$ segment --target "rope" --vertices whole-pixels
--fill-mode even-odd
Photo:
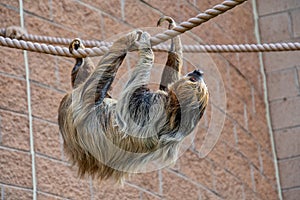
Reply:
[[[107,52],[112,43],[93,40],[83,40],[83,45],[90,48],[80,49],[76,51],[74,50],[72,54],[70,53],[68,48],[50,45],[35,43],[38,42],[43,42],[47,43],[68,45],[73,41],[70,39],[55,37],[41,36],[29,34],[24,34],[22,37],[23,40],[12,39],[0,36],[0,44],[3,46],[37,52],[68,57],[87,57],[101,56]],[[191,29],[217,16],[242,3],[247,0],[225,0],[224,2],[209,9],[193,18],[191,18],[187,21],[180,24],[172,29],[156,35],[151,38],[151,42],[155,51],[168,51],[169,47],[166,45],[158,44],[170,39]],[[228,45],[183,45],[183,51],[188,53],[203,52],[215,53],[230,52],[258,52],[281,51],[293,51],[300,50],[300,43],[297,42],[293,43],[281,43],[259,44],[250,44]],[[5,29],[0,29],[0,35],[5,35]],[[34,43],[30,41],[36,41]]]
[[[31,51],[49,54],[62,56],[69,57],[85,57],[89,56],[91,57],[104,55],[107,51],[108,52],[109,48],[105,46],[91,48],[79,49],[77,51],[73,51],[71,55],[68,48],[50,45],[35,43],[30,42],[28,41],[13,39],[7,38],[0,36],[0,42],[2,46],[3,46]]]
[[[195,17],[188,19],[188,21],[180,23],[179,25],[170,30],[167,30],[162,33],[156,35],[151,38],[151,45],[154,46],[160,43],[162,43],[195,27],[200,25],[205,22],[231,9],[248,0],[227,0],[215,6],[211,9],[209,9],[199,14]],[[59,38],[55,37],[40,36],[28,34],[22,36],[23,41],[24,40],[36,42],[45,42],[45,43],[69,45],[72,41],[72,39]],[[82,41],[84,46],[88,47],[103,46],[107,46],[113,44],[111,43],[102,42],[98,41],[86,40],[87,41]],[[0,34],[1,36],[5,36],[5,29],[1,29]]]
[[[37,42],[41,42],[53,44],[69,45],[73,40],[74,39],[67,38],[53,37],[36,35],[28,34],[24,34],[21,39],[26,41]],[[102,41],[92,40],[81,40],[84,46],[87,47],[95,47],[106,46],[110,46],[113,44],[111,43]],[[5,36],[5,28],[1,28],[3,29],[0,29],[0,36],[6,37]]]
[[[109,47],[105,46],[89,48],[81,49],[73,52],[73,54],[70,53],[68,48],[50,45],[35,43],[30,42],[21,40],[6,38],[0,36],[0,42],[2,46],[32,51],[49,54],[70,57],[88,57],[86,56],[92,57],[104,55],[109,49]],[[282,51],[295,51],[300,50],[300,43],[297,42],[293,43],[280,43],[258,44],[250,44],[228,45],[183,45],[183,51],[188,53],[205,52],[211,53],[238,52],[259,52]],[[159,45],[153,48],[154,50],[159,51],[168,51],[168,45]]]
[[[19,41],[15,39],[12,40],[8,38],[0,37],[1,45],[9,47],[21,49],[25,49],[30,51],[34,51],[42,53],[65,56],[70,57],[77,57],[98,56],[102,55],[108,51],[108,48],[105,46],[98,45],[98,42],[94,42],[89,41],[84,43],[85,45],[90,46],[101,46],[97,48],[88,48],[83,50],[81,49],[73,52],[73,54],[70,54],[68,49],[64,47],[63,48],[51,45],[41,44],[23,41]],[[187,21],[183,22],[173,29],[165,31],[164,33],[158,34],[151,38],[151,42],[152,46],[154,46],[165,41],[185,32],[217,16],[238,5],[246,1],[247,0],[226,0],[220,4],[215,6],[211,9],[209,9],[193,18],[191,18]],[[48,37],[42,37],[26,34],[23,39],[26,39],[36,41],[40,41],[52,43],[58,43],[69,44],[72,40],[58,38]],[[4,32],[2,29],[1,31],[3,34]]]

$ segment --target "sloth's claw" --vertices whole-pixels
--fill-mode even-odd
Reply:
[[[78,38],[74,38],[76,39],[72,39],[74,40],[70,43],[69,48],[69,52],[72,53],[74,49],[75,50],[78,50],[79,48],[83,49],[85,48],[80,39]]]

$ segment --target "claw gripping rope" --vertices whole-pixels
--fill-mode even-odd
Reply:
[[[70,53],[68,48],[50,45],[35,43],[38,42],[43,42],[47,43],[68,45],[72,40],[72,39],[49,37],[27,34],[22,36],[23,40],[11,39],[6,37],[0,36],[0,45],[8,47],[55,55],[70,57],[88,57],[101,56],[107,52],[112,43],[88,40],[82,41],[85,46],[89,48],[74,50],[72,54]],[[168,40],[206,22],[211,19],[231,9],[248,0],[225,0],[225,1],[204,12],[199,14],[195,17],[191,18],[186,21],[181,23],[172,29],[156,35],[151,38],[151,42],[152,46],[158,45],[157,46],[152,48],[157,51],[166,51],[169,47],[166,45],[159,45],[158,44]],[[207,52],[211,53],[224,52],[256,52],[279,51],[293,51],[300,50],[300,43],[297,42],[293,43],[281,43],[259,44],[249,44],[227,45],[183,45],[183,52]],[[0,29],[0,35],[4,35],[5,29]],[[29,41],[36,41],[34,43]]]

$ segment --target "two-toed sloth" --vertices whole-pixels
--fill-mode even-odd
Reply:
[[[133,31],[114,42],[109,51],[102,58],[96,68],[88,58],[77,58],[72,73],[72,82],[73,90],[62,99],[59,111],[59,122],[60,130],[64,140],[64,147],[72,162],[78,166],[78,171],[81,176],[87,174],[100,179],[114,178],[118,182],[130,173],[138,172],[151,162],[172,162],[176,160],[180,145],[183,139],[193,131],[202,116],[207,105],[209,96],[207,88],[203,80],[202,71],[196,70],[180,78],[180,74],[182,67],[182,47],[179,35],[173,39],[167,62],[162,75],[159,91],[151,91],[147,87],[154,58],[150,42],[150,36],[147,32]],[[118,100],[112,99],[107,93],[114,79],[118,69],[125,57],[127,52],[138,48],[138,62],[123,89]],[[84,48],[79,39],[75,39],[70,45],[70,50]],[[170,23],[169,28],[174,28],[175,22],[169,17],[162,17],[157,24],[166,20]]]

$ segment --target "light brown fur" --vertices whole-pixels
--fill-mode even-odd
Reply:
[[[181,43],[178,35],[172,42],[175,50],[169,52],[167,65],[164,69],[160,90],[152,92],[147,87],[154,58],[150,43],[150,36],[147,32],[134,31],[115,41],[109,52],[103,57],[96,68],[87,59],[77,60],[80,66],[76,66],[72,73],[72,84],[74,89],[63,98],[59,110],[59,125],[64,141],[65,150],[73,163],[77,165],[81,176],[88,174],[100,179],[112,178],[117,181],[122,181],[127,174],[137,172],[144,168],[147,164],[154,161],[171,163],[176,160],[180,144],[184,138],[192,132],[203,114],[208,102],[208,91],[203,81],[194,82],[187,76],[179,79],[180,72],[182,67],[182,56]],[[139,59],[137,65],[124,88],[118,101],[110,98],[107,93],[119,67],[125,57],[128,50],[137,48],[139,52]],[[174,26],[174,21],[166,17],[159,21],[168,20]],[[71,50],[75,48],[75,39],[70,47]],[[84,48],[79,41],[77,48]]]

